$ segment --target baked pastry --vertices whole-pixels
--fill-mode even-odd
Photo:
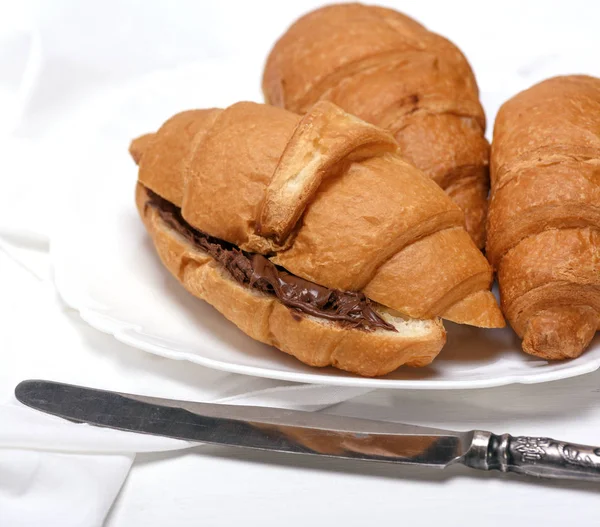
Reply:
[[[578,357],[589,344],[600,324],[600,79],[584,76],[566,76],[549,79],[515,96],[502,106],[496,119],[492,148],[492,191],[489,217],[487,250],[490,260],[497,269],[503,310],[513,328],[523,340],[523,351],[548,359],[560,359]]]
[[[391,131],[399,144],[401,155],[440,185],[465,214],[467,229],[478,247],[482,248],[485,240],[485,222],[489,184],[489,146],[484,136],[486,123],[474,75],[467,61],[459,49],[446,39],[428,30],[412,19],[391,9],[357,4],[337,4],[318,9],[297,20],[277,42],[270,53],[264,70],[263,89],[266,102],[303,115],[318,100],[329,100],[353,115]]]
[[[209,302],[250,336],[275,346],[313,366],[330,365],[367,376],[386,374],[403,364],[422,367],[432,361],[445,342],[445,331],[437,317],[485,327],[498,327],[504,323],[489,287],[492,276],[489,264],[464,231],[462,213],[433,182],[396,155],[397,145],[390,133],[352,117],[330,103],[320,102],[303,117],[266,105],[242,102],[228,108],[182,112],[168,120],[156,133],[134,140],[129,151],[139,164],[138,208],[163,262],[191,293]]]

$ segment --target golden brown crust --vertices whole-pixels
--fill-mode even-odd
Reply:
[[[129,148],[129,152],[135,163],[139,165],[142,156],[144,152],[147,148],[151,140],[155,134],[153,133],[148,133],[138,137],[132,141]]]
[[[523,338],[523,349],[529,353],[550,359],[577,357],[586,349],[600,322],[600,79],[582,76],[567,76],[549,79],[519,94],[502,106],[496,121],[492,154],[492,197],[490,205],[487,249],[490,260],[497,266],[503,310],[515,331]]]
[[[216,237],[227,240],[249,250],[256,250],[253,243],[256,224],[264,195],[281,155],[299,122],[301,117],[280,109],[248,102],[240,102],[222,110],[212,125],[206,129],[196,148],[192,150],[186,166],[186,184],[182,210],[184,218],[195,227]]]
[[[308,365],[321,367],[329,365],[364,376],[375,376],[387,374],[402,365],[415,366],[425,366],[433,360],[445,343],[445,332],[440,320],[414,321],[410,332],[400,329],[398,333],[386,330],[368,332],[358,329],[350,329],[335,323],[319,320],[314,317],[293,315],[290,310],[274,297],[257,292],[234,281],[220,265],[207,254],[195,248],[166,224],[153,207],[147,207],[148,194],[144,187],[138,183],[136,190],[136,204],[146,227],[152,238],[159,256],[165,266],[192,294],[208,302],[249,336],[261,342],[272,345],[296,357]]]
[[[468,255],[473,246],[472,242],[464,229],[454,227],[436,232],[413,243],[397,253],[380,267],[378,272],[364,290],[367,296],[385,305],[393,304],[397,310],[415,318],[428,318],[440,314],[445,319],[465,324],[469,324],[481,327],[503,327],[505,321],[496,306],[496,300],[488,289],[491,279],[490,270],[486,262],[462,256]],[[412,300],[416,295],[422,300],[416,305]],[[395,288],[390,288],[388,284],[395,284]]]
[[[301,217],[306,207],[318,190],[324,178],[332,174],[341,161],[353,161],[397,150],[397,144],[389,132],[358,119],[354,119],[339,108],[326,102],[316,104],[302,119],[282,154],[267,188],[261,209],[259,231],[263,236],[274,237],[278,244],[283,244]]]
[[[318,124],[318,134],[305,133],[299,117],[284,110],[252,103],[239,103],[219,112],[208,128],[198,131],[188,152],[184,176],[178,175],[178,184],[183,185],[182,216],[193,226],[211,235],[228,241],[248,251],[271,255],[273,261],[299,276],[328,287],[346,290],[361,290],[391,308],[413,318],[445,317],[455,304],[461,303],[451,316],[455,322],[494,327],[504,324],[496,302],[483,303],[474,293],[485,291],[489,295],[492,269],[464,231],[462,213],[431,180],[389,150],[395,146],[388,134],[341,111],[328,102],[322,102],[309,112],[303,123]],[[267,196],[271,198],[271,211],[283,211],[268,228],[275,233],[292,233],[287,239],[265,238],[257,229]],[[172,180],[159,182],[172,176],[169,171],[153,173],[152,189],[159,194],[174,184]],[[161,158],[160,130],[150,147],[155,158]],[[189,128],[188,120],[175,117],[168,122]],[[285,220],[285,229],[278,231],[280,218]],[[445,237],[437,233],[448,229],[453,233]],[[296,213],[298,208],[304,209],[300,219]],[[426,266],[427,274],[415,271]],[[172,137],[165,147],[173,144]]]
[[[177,114],[165,122],[155,134],[147,134],[132,142],[131,150],[139,160],[139,173],[138,178],[140,182],[181,208],[183,198],[185,165],[194,146],[194,140],[201,140],[202,133],[210,128],[221,110],[211,109],[209,110],[191,110]]]
[[[419,239],[428,237],[441,229],[456,227],[461,231],[462,213],[446,199],[435,184],[420,175],[416,169],[395,156],[386,155],[354,163],[343,173],[329,179],[322,185],[303,217],[302,225],[292,246],[274,257],[277,263],[306,278],[335,288],[357,290],[364,288],[376,278],[384,263]],[[470,244],[466,250],[466,259],[481,264],[489,270],[487,263]],[[400,287],[393,281],[385,281],[392,301],[395,293],[401,294]],[[436,276],[445,273],[446,267],[437,265]],[[425,291],[416,283],[417,295]],[[435,289],[429,293],[434,295],[439,292]],[[399,306],[387,304],[395,310]],[[421,305],[422,297],[416,304]]]
[[[485,235],[485,218],[489,186],[488,173],[489,146],[484,137],[485,116],[478,98],[478,88],[470,66],[458,48],[444,38],[429,31],[410,18],[390,9],[358,4],[337,4],[318,9],[298,19],[276,43],[268,58],[263,77],[263,91],[267,102],[300,113],[306,112],[316,101],[329,100],[352,114],[391,131],[400,145],[402,156],[437,182],[465,212],[467,229],[479,247],[483,247]]]
[[[594,336],[598,328],[598,314],[596,310],[586,306],[561,306],[550,309],[538,311],[530,318],[523,336],[523,350],[532,355],[539,356],[548,360],[566,359],[578,357],[589,344]]]

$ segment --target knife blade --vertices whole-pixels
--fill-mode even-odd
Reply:
[[[475,469],[511,472],[540,477],[579,479],[600,482],[600,448],[573,444],[542,437],[515,437],[478,430],[458,432],[406,424],[293,410],[172,400],[96,389],[43,380],[25,380],[15,388],[15,396],[20,402],[37,410],[73,421],[121,430],[188,440],[196,442],[289,453],[418,465],[441,468],[460,463]]]

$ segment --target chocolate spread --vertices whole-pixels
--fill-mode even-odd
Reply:
[[[394,327],[383,320],[374,310],[369,299],[363,293],[336,290],[327,288],[296,276],[277,266],[260,254],[247,252],[228,242],[208,235],[194,228],[185,221],[179,208],[150,190],[146,188],[149,198],[146,205],[154,208],[166,223],[198,248],[207,253],[223,266],[235,280],[241,284],[275,296],[290,309],[318,317],[342,323],[347,326],[372,331],[378,328],[395,331]]]

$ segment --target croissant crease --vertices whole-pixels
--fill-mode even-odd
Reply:
[[[584,76],[566,76],[549,79],[517,95],[503,105],[498,114],[494,130],[491,166],[492,188],[488,226],[487,255],[497,269],[503,310],[513,328],[523,340],[523,351],[548,359],[576,358],[586,349],[600,325],[600,79]]]
[[[463,214],[431,180],[397,156],[398,146],[390,133],[347,114],[329,102],[318,102],[304,117],[270,106],[244,102],[226,108],[183,112],[169,119],[156,133],[133,140],[130,151],[139,164],[138,207],[165,264],[193,294],[207,300],[255,339],[274,345],[310,364],[322,366],[329,364],[365,375],[382,375],[402,364],[425,365],[440,351],[446,337],[437,317],[484,327],[502,327],[504,321],[490,289],[492,269],[463,228]],[[208,256],[199,256],[176,235],[163,240],[168,228],[148,205],[150,191],[179,210],[184,221],[197,230],[235,246],[250,255],[260,254],[295,276],[334,290],[363,292],[383,318],[396,327],[413,327],[411,335],[390,336],[391,331],[366,331],[327,326],[336,336],[304,337],[290,309],[277,305],[278,317],[286,316],[285,329],[273,330],[266,308],[249,307],[256,298],[236,303],[235,296],[250,296],[228,282],[226,300],[210,291],[205,278],[200,279],[199,260],[206,261]],[[385,340],[385,347],[369,339],[370,334]],[[316,324],[314,317],[303,317],[303,324]]]
[[[485,115],[478,97],[478,88],[472,70],[460,50],[446,39],[429,31],[412,19],[393,10],[380,7],[357,4],[339,4],[318,9],[297,20],[273,47],[266,64],[263,79],[263,92],[268,103],[303,115],[318,100],[330,101],[364,120],[390,130],[399,144],[402,157],[437,182],[464,212],[467,230],[479,248],[483,247],[485,238],[485,223],[489,185],[489,146],[484,137]]]

